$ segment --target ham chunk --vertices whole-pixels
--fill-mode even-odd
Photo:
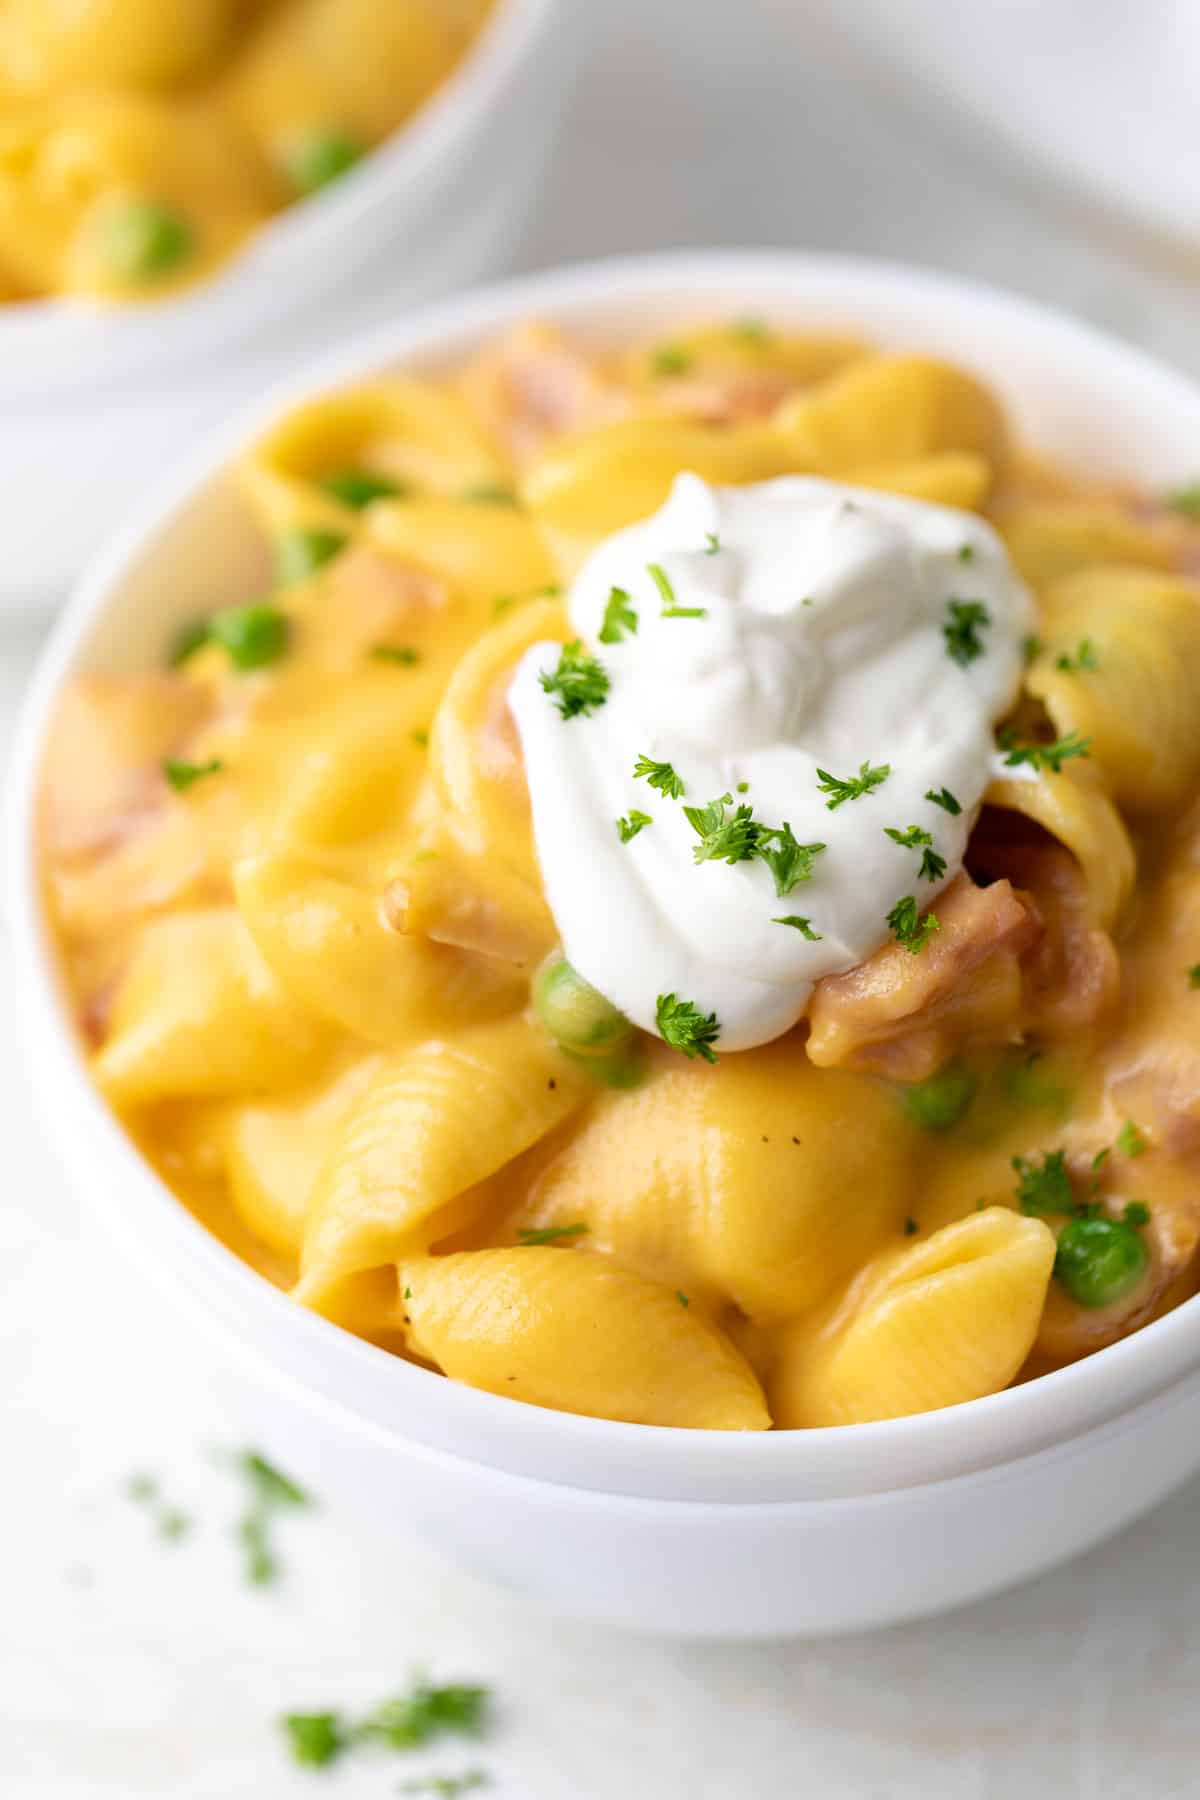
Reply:
[[[981,889],[962,873],[943,891],[934,905],[940,928],[917,955],[891,942],[855,968],[817,982],[810,1006],[809,1057],[817,1065],[848,1067],[907,1081],[923,1080],[968,1040],[1011,1041],[1020,1036],[1022,1003],[1021,957],[1039,941],[1043,928],[1034,910],[1006,879]]]
[[[620,415],[628,402],[606,381],[591,359],[556,328],[532,322],[515,330],[468,371],[465,382],[469,396],[493,433],[519,461],[526,461],[538,451],[547,437],[576,430]]]

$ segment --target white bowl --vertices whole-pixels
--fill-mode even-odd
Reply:
[[[583,23],[562,0],[502,0],[454,74],[412,120],[333,188],[269,220],[223,270],[175,298],[118,309],[55,301],[0,306],[0,511],[6,551],[0,565],[0,609],[26,611],[62,595],[127,510],[168,466],[281,376],[335,341],[334,332],[357,331],[395,316],[401,308],[475,279],[506,256],[534,201],[560,119]]]
[[[24,1027],[57,1143],[82,1192],[140,1259],[145,1274],[178,1297],[181,1330],[195,1320],[213,1333],[256,1431],[283,1463],[347,1509],[359,1504],[418,1528],[466,1562],[546,1605],[626,1627],[716,1637],[845,1631],[928,1614],[1036,1574],[1121,1527],[1200,1467],[1200,1306],[1194,1300],[1125,1341],[1041,1380],[948,1411],[873,1425],[758,1435],[639,1427],[551,1412],[458,1386],[379,1351],[295,1306],[215,1242],[142,1162],[90,1085],[55,972],[32,844],[35,775],[49,708],[62,682],[82,670],[139,668],[160,655],[176,624],[236,585],[253,537],[225,466],[259,418],[241,424],[158,490],[99,558],[58,627],[32,689],[16,748],[8,853],[8,903]],[[614,262],[522,280],[432,308],[365,340],[273,402],[271,408],[390,365],[430,367],[465,354],[514,319],[540,314],[599,340],[663,330],[683,319],[759,312],[782,323],[857,329],[884,344],[938,352],[980,372],[1001,394],[1026,440],[1084,474],[1131,476],[1154,488],[1193,477],[1200,436],[1200,390],[1171,371],[1075,322],[992,292],[881,264],[770,252],[684,255]]]

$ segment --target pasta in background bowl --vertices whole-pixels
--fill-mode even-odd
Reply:
[[[20,266],[0,278],[0,376],[9,428],[0,455],[15,553],[0,583],[0,602],[27,607],[66,587],[101,541],[113,511],[130,503],[183,448],[330,341],[325,307],[336,302],[339,322],[360,330],[394,315],[398,308],[476,278],[508,249],[534,202],[585,25],[552,0],[498,0],[488,9],[444,0],[444,16],[482,25],[454,64],[433,52],[413,63],[415,87],[379,95],[360,59],[338,57],[376,18],[369,6],[345,12],[315,0],[270,9],[249,37],[236,9],[195,1],[195,26],[225,22],[200,86],[163,87],[171,65],[121,68],[108,30],[91,47],[112,90],[72,98],[84,46],[73,46],[71,10],[27,0],[0,44],[0,70],[39,20],[65,65],[64,92],[22,93],[0,126],[0,237],[21,249]],[[315,136],[303,123],[337,104],[337,131]],[[393,55],[420,8],[394,13]],[[32,290],[65,285],[82,298],[28,298]],[[231,121],[225,134],[211,130],[206,105]],[[285,204],[298,183],[318,189],[299,205]],[[285,171],[300,147],[313,165]],[[376,146],[349,166],[351,154],[368,141]],[[107,276],[96,257],[115,259]],[[25,176],[32,159],[41,183]]]
[[[1029,1357],[1055,1252],[1045,1220],[1116,1221],[1164,1279],[1135,1302],[1147,1318],[1186,1260],[1187,1186],[1148,1111],[1135,1129],[1083,1108],[1089,1131],[1064,1138],[1054,1087],[1087,1074],[1052,1054],[1032,1069],[1005,1049],[1013,982],[996,970],[978,1017],[933,1014],[952,1039],[905,1066],[907,1106],[871,1059],[899,1039],[845,1012],[804,1043],[725,1055],[716,1071],[662,1047],[636,1087],[605,1048],[612,1088],[544,1029],[563,996],[541,986],[541,1023],[527,1012],[530,970],[550,948],[490,695],[525,643],[566,635],[549,587],[611,526],[652,509],[680,461],[722,480],[769,475],[819,434],[858,478],[967,506],[983,498],[999,448],[994,411],[911,354],[862,362],[856,337],[977,367],[1029,442],[1089,487],[1086,500],[1038,470],[1011,477],[1010,548],[1036,586],[1051,580],[1070,646],[1119,644],[1133,617],[1179,632],[1176,568],[1192,553],[1186,523],[1105,498],[1134,479],[1157,491],[1184,481],[1200,405],[1186,384],[1078,328],[1013,303],[888,269],[818,260],[717,257],[604,267],[485,294],[356,351],[264,430],[235,481],[228,446],[175,486],[80,596],[41,682],[20,763],[18,915],[22,944],[47,930],[29,877],[33,765],[61,677],[90,670],[92,701],[111,677],[160,664],[182,626],[222,605],[178,676],[143,686],[143,760],[174,757],[178,799],[132,790],[117,731],[90,773],[55,786],[63,844],[151,809],[173,820],[170,870],[188,904],[144,927],[135,893],[167,867],[138,831],[99,885],[60,864],[56,906],[74,909],[72,978],[96,1021],[114,1004],[98,1066],[160,1167],[237,1247],[282,1281],[304,1236],[303,1297],[374,1341],[363,1345],[274,1296],[182,1215],[86,1089],[56,994],[33,974],[37,1036],[141,1247],[293,1390],[289,1407],[316,1408],[323,1467],[341,1457],[408,1510],[511,1579],[615,1621],[720,1633],[846,1627],[926,1611],[1046,1565],[1133,1515],[1192,1467],[1178,1424],[1200,1361],[1190,1304],[1084,1360],[997,1394]],[[1070,1014],[1067,1036],[1091,1029],[1079,967],[1099,968],[1133,868],[1118,808],[1173,816],[1194,780],[1186,731],[1165,760],[1149,747],[1171,714],[1162,688],[1132,802],[1125,791],[1141,730],[1128,700],[1108,723],[1049,633],[1025,680],[1063,738],[1087,730],[1105,779],[1001,782],[972,868],[1020,859],[1043,916],[1075,906],[1091,962],[1036,984]],[[536,387],[596,410],[569,459],[503,402],[514,364],[478,359],[506,325],[544,317]],[[1030,1373],[1119,1335],[1132,1316],[1081,1341],[1061,1305]],[[1037,1529],[980,1544],[976,1526],[1016,1483]],[[481,926],[469,861],[502,842],[509,880]],[[1085,902],[1028,871],[1054,839],[1086,874]],[[1016,1208],[1027,1173],[1079,1183],[1086,1148],[1096,1191]],[[540,1564],[500,1529],[544,1515],[562,1528],[562,1549]],[[1110,542],[1134,569],[1099,602],[1073,564],[1107,561]],[[883,395],[863,446],[838,394],[865,381]],[[442,920],[431,967],[420,971],[396,918]],[[689,1225],[690,1146],[707,1129],[709,1200]],[[816,1173],[795,1210],[780,1154],[798,1136]],[[1156,1226],[1120,1211],[1141,1146]],[[272,603],[230,611],[264,586],[264,521],[285,579]],[[246,742],[267,747],[239,803],[224,776]],[[779,367],[716,320],[767,320]],[[295,1168],[331,1147],[305,1226]],[[938,1069],[962,1053],[977,1091],[961,1125],[962,1092]],[[769,1407],[797,1433],[695,1432],[689,1425],[765,1425]],[[209,1041],[196,970],[225,994]],[[453,961],[491,951],[487,979],[461,986]],[[394,1358],[400,1345],[492,1396]],[[392,931],[405,971],[374,954],[374,933]],[[600,1572],[640,1571],[644,1587],[615,1594]],[[215,737],[195,727],[215,693],[224,700]],[[1094,385],[1121,430],[1093,430]],[[473,362],[472,403],[446,377]],[[1001,826],[1012,807],[1032,822],[1013,839]],[[734,423],[713,414],[757,386]],[[516,478],[540,529],[508,501]],[[95,746],[103,708],[75,722]],[[234,910],[221,883],[238,848]],[[651,1425],[557,1414],[561,1405]],[[1121,1439],[1136,1429],[1147,1453],[1130,1460]],[[763,424],[786,416],[790,453]],[[602,478],[614,445],[625,487]],[[100,797],[115,774],[124,811]]]

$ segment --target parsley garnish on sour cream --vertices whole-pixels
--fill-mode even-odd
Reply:
[[[986,522],[910,499],[798,475],[724,490],[682,474],[659,512],[602,540],[581,565],[566,600],[573,649],[562,682],[544,680],[563,648],[534,644],[517,665],[508,696],[523,750],[543,890],[566,954],[581,978],[629,1022],[695,1058],[769,1043],[803,1018],[815,982],[853,967],[893,940],[918,955],[936,931],[938,892],[961,871],[968,835],[994,767],[996,725],[1011,713],[1022,675],[1021,642],[1035,624],[1031,601]],[[574,663],[582,665],[583,706],[573,706]],[[571,707],[565,731],[547,697]],[[604,671],[593,693],[589,663]]]

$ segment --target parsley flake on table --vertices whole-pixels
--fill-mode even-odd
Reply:
[[[647,565],[647,570],[660,594],[662,604],[660,616],[665,619],[677,618],[702,619],[707,617],[707,609],[694,607],[682,607],[678,605],[673,585],[660,563],[652,562]]]
[[[271,1541],[271,1527],[277,1514],[284,1511],[304,1509],[312,1505],[309,1496],[294,1482],[266,1460],[258,1451],[247,1449],[236,1454],[233,1460],[235,1469],[241,1474],[249,1489],[248,1504],[236,1528],[236,1533],[245,1553],[244,1571],[246,1580],[253,1585],[267,1585],[275,1580],[279,1572],[279,1565]]]
[[[1090,741],[1074,731],[1048,744],[1031,743],[1019,744],[1012,730],[1005,730],[998,738],[999,747],[1006,752],[1003,763],[1007,766],[1027,765],[1038,770],[1059,773],[1065,761],[1078,757],[1088,757],[1090,753]]]
[[[540,686],[554,701],[564,720],[591,713],[606,702],[610,685],[609,678],[601,663],[584,651],[581,641],[575,640],[563,645],[555,671],[542,671],[539,675]]]
[[[650,815],[635,809],[627,815],[616,820],[616,826],[621,843],[627,844],[653,822]]]
[[[947,619],[942,628],[948,654],[953,661],[963,668],[985,654],[986,647],[980,633],[991,626],[990,614],[982,602],[952,599],[947,602]]]
[[[619,643],[628,634],[636,634],[638,627],[638,616],[632,605],[631,597],[627,591],[617,586],[612,586],[598,636],[600,642],[609,645]]]
[[[946,788],[942,787],[939,791],[928,790],[923,797],[952,816],[959,816],[962,811],[962,806],[955,796]]]
[[[909,896],[899,900],[887,916],[886,921],[898,944],[914,955],[922,951],[932,935],[940,929],[940,923],[933,912],[921,913],[916,897]]]
[[[166,758],[162,765],[163,776],[173,791],[181,793],[191,788],[196,782],[220,772],[224,769],[224,763],[217,757],[201,763],[174,758]]]
[[[861,798],[884,783],[891,774],[891,766],[887,764],[873,766],[864,760],[856,777],[840,778],[823,769],[817,769],[819,791],[830,796],[826,802],[827,810],[834,810],[846,802]]]
[[[755,852],[769,869],[774,881],[776,897],[783,898],[812,877],[814,860],[828,848],[822,841],[802,845],[795,837],[790,824],[785,821],[781,827],[761,828]]]
[[[641,753],[633,769],[634,778],[645,778],[649,785],[669,798],[680,799],[686,791],[683,782],[669,762],[657,762]]]
[[[1014,1156],[1011,1164],[1018,1177],[1016,1197],[1021,1212],[1037,1217],[1072,1213],[1076,1204],[1070,1176],[1065,1165],[1065,1151],[1061,1150],[1043,1153],[1040,1165],[1034,1158]]]
[[[719,1060],[711,1046],[719,1039],[720,1026],[714,1012],[704,1016],[693,1002],[681,1000],[673,993],[658,996],[656,1002],[656,1022],[660,1036],[667,1045],[680,1051],[690,1059],[700,1056],[710,1064]]]
[[[803,938],[811,942],[822,941],[821,935],[813,929],[810,918],[798,915],[786,915],[774,918],[772,922],[791,927],[799,931]]]
[[[753,808],[748,804],[738,804],[731,815],[725,809],[732,804],[732,795],[727,793],[705,806],[684,806],[683,813],[702,842],[692,848],[696,864],[709,860],[722,861],[732,864],[750,859],[755,855],[761,829],[753,818]]]
[[[706,535],[706,542],[704,554],[708,556],[712,556],[718,554],[721,549],[719,538],[717,534],[709,531]]]
[[[339,1715],[332,1712],[306,1714],[302,1713],[285,1714],[281,1722],[294,1762],[306,1767],[326,1767],[338,1757],[352,1742]]]

